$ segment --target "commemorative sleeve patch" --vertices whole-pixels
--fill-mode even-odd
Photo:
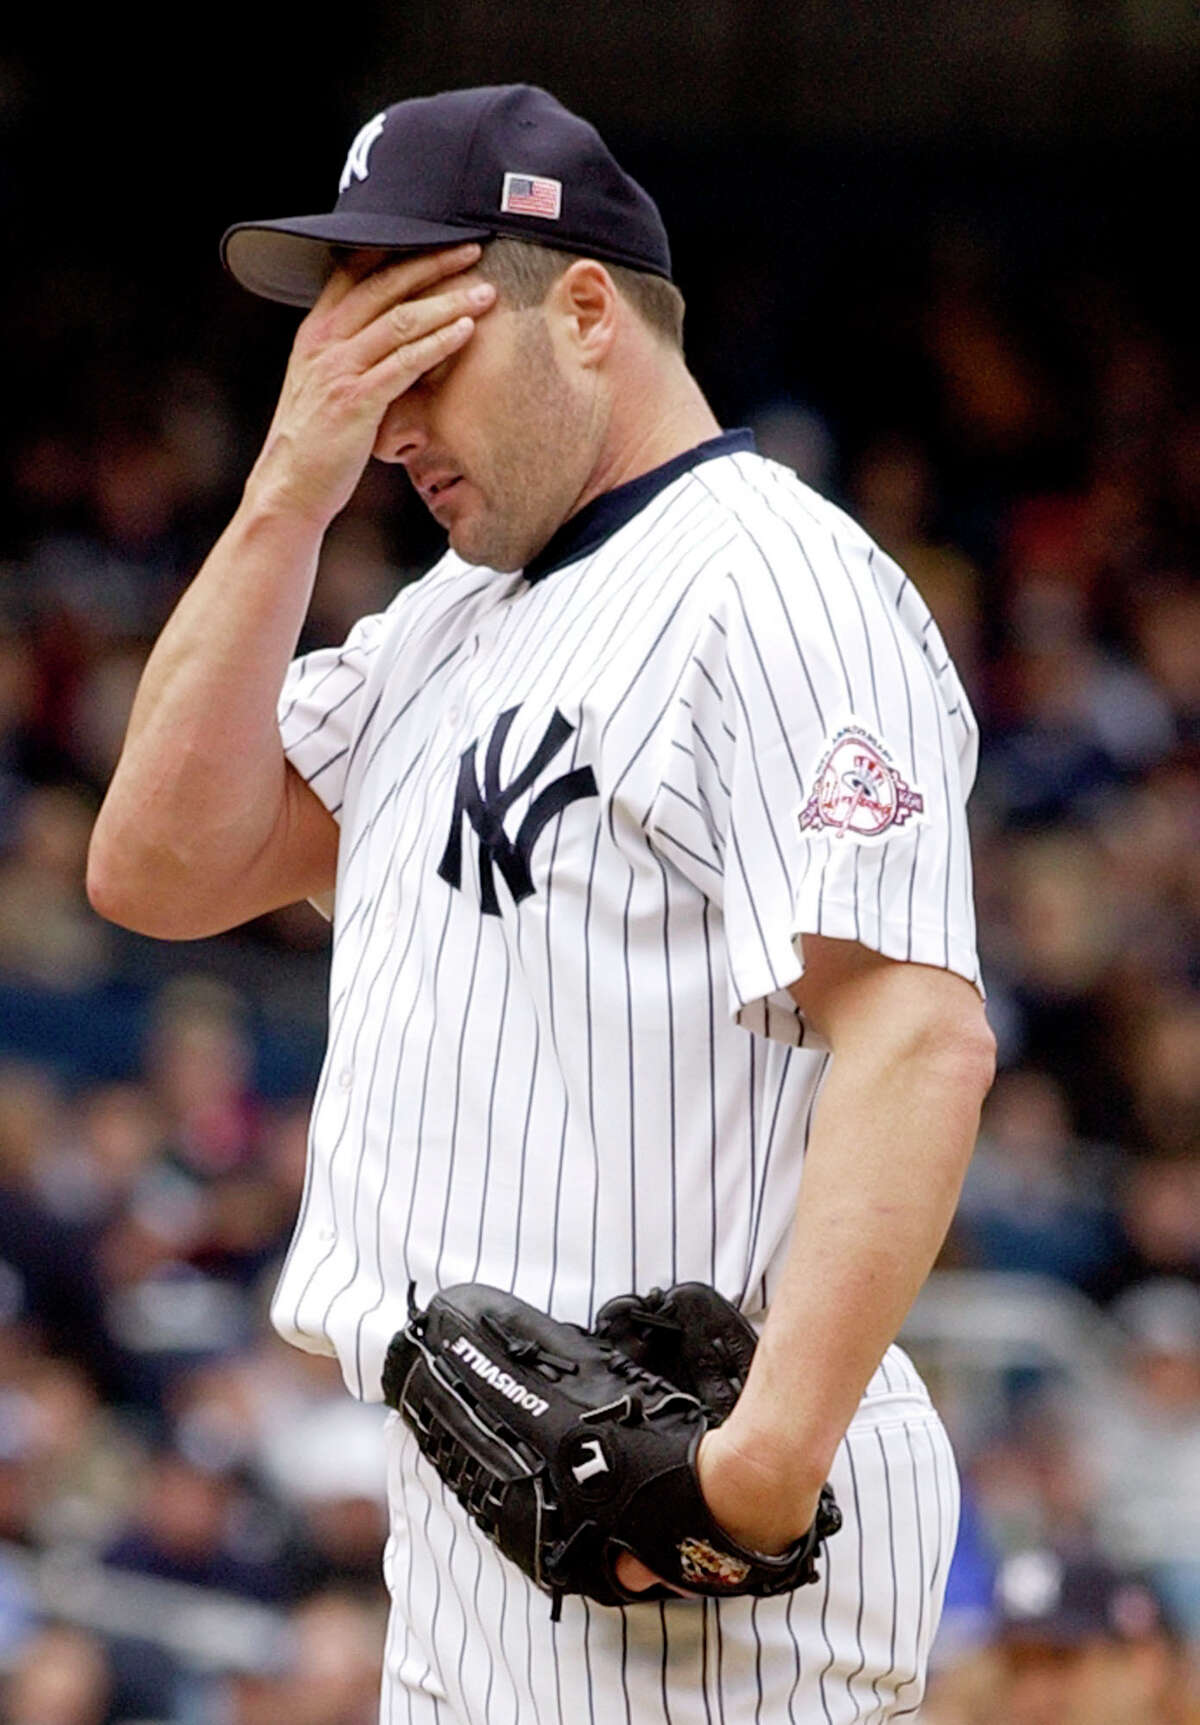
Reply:
[[[825,830],[836,839],[850,838],[865,844],[885,840],[892,829],[924,816],[924,795],[905,781],[885,745],[857,720],[852,720],[827,739],[811,782],[811,791],[799,814],[799,826],[804,832]]]

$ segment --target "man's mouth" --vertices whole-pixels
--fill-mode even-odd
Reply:
[[[439,498],[443,496],[459,483],[462,476],[454,473],[448,473],[419,481],[417,488],[423,500],[427,505],[431,505]]]

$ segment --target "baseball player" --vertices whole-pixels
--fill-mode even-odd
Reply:
[[[975,952],[965,800],[974,773],[976,727],[935,625],[909,581],[851,520],[715,421],[686,364],[660,214],[590,127],[539,89],[513,86],[455,91],[389,107],[353,140],[332,213],[237,225],[223,241],[227,266],[252,291],[310,309],[299,329],[274,420],[237,512],[152,653],[91,849],[90,892],[104,914],[159,937],[200,937],[304,896],[335,904],[328,1049],[313,1112],[308,1180],[272,1317],[297,1346],[336,1355],[353,1395],[378,1399],[383,1356],[408,1307],[451,1283],[484,1282],[583,1326],[611,1296],[692,1279],[717,1287],[761,1330],[753,1368],[733,1414],[702,1441],[698,1473],[710,1511],[745,1546],[776,1553],[808,1527],[827,1477],[845,1515],[814,1584],[773,1598],[661,1598],[609,1608],[575,1595],[552,1623],[543,1594],[479,1532],[394,1414],[388,1424],[392,1603],[381,1719],[443,1724],[886,1720],[916,1713],[957,1525],[957,1477],[945,1435],[915,1369],[892,1341],[948,1227],[992,1068]],[[323,537],[372,456],[401,465],[450,541],[438,565],[337,647],[291,661]],[[617,1571],[630,1594],[656,1578],[627,1553]]]

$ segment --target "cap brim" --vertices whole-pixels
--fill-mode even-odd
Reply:
[[[1000,1624],[999,1636],[1005,1645],[1024,1647],[1057,1647],[1076,1646],[1089,1639],[1107,1634],[1108,1630],[1103,1618],[1098,1619],[1091,1614],[1067,1612],[1043,1620],[1031,1619],[1006,1619]]]
[[[315,302],[336,265],[338,248],[379,248],[401,252],[419,252],[492,236],[492,228],[357,211],[342,211],[313,216],[234,224],[221,240],[221,257],[238,283],[257,295],[292,306],[308,308]]]

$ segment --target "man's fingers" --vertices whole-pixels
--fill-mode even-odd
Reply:
[[[642,1562],[630,1553],[623,1552],[618,1556],[615,1568],[616,1576],[621,1585],[632,1593],[644,1591],[659,1583],[659,1577]]]
[[[456,282],[447,290],[428,292],[440,282],[472,267],[482,249],[475,243],[413,256],[372,271],[373,257],[356,255],[330,282],[298,330],[264,457],[278,487],[309,515],[330,519],[344,506],[372,450],[386,409],[421,377],[462,348],[474,333],[475,315],[487,311],[486,295],[471,297],[472,283]],[[371,333],[364,344],[360,333],[369,328]]]
[[[435,295],[388,305],[348,345],[347,352],[356,368],[364,372],[396,352],[423,340],[439,328],[450,327],[464,317],[476,319],[488,310],[495,301],[496,291],[490,283],[477,282],[469,286],[456,287]]]
[[[394,263],[401,261],[399,256],[380,249],[361,249],[351,250],[336,248],[334,252],[335,266],[320,297],[329,308],[341,302],[356,284],[385,266],[390,261]]]
[[[685,1591],[667,1583],[632,1553],[622,1551],[616,1560],[615,1573],[618,1581],[627,1591],[636,1593],[643,1592],[655,1586],[664,1586],[682,1597],[694,1597]]]
[[[478,262],[483,248],[473,242],[456,247],[411,255],[376,268],[372,254],[365,259],[352,258],[330,280],[310,314],[328,320],[328,336],[332,339],[347,339],[373,321],[385,307],[410,299],[440,280],[463,271]]]
[[[364,376],[372,397],[379,396],[383,407],[404,393],[425,373],[451,356],[464,346],[474,332],[475,320],[464,315],[451,323],[443,325],[416,341],[392,349]]]
[[[371,293],[387,297],[393,284],[399,284],[395,290],[400,296],[420,289],[448,274],[470,267],[481,256],[482,248],[476,241],[457,246],[417,253],[398,253],[382,248],[358,248],[339,252],[339,261],[315,305],[329,311],[340,305],[355,289],[368,280],[372,283]]]

